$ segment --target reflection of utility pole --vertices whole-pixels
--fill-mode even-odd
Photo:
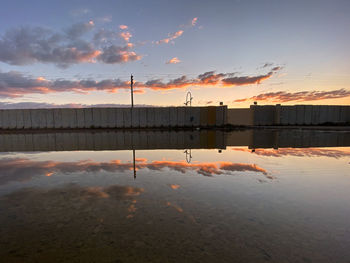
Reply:
[[[134,175],[134,179],[136,179],[136,171],[135,156],[135,149],[133,149],[133,167]]]
[[[134,85],[133,80],[133,75],[131,75],[131,80],[130,84],[131,90],[131,107],[133,108],[134,107],[133,96],[133,83]]]

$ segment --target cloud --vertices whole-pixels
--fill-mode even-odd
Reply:
[[[233,102],[257,101],[267,101],[278,102],[301,101],[315,101],[329,99],[336,99],[348,97],[350,96],[350,90],[342,89],[330,91],[311,91],[291,92],[281,91],[265,93],[255,96],[248,98],[238,99]]]
[[[268,62],[266,63],[261,67],[264,68],[265,68],[273,66],[273,63]]]
[[[141,59],[141,56],[132,51],[133,46],[131,43],[121,45],[117,44],[117,32],[100,29],[100,30],[95,29],[94,22],[90,21],[86,23],[78,23],[73,25],[61,32],[57,32],[41,27],[22,27],[9,30],[0,37],[0,61],[12,65],[25,65],[37,63],[52,63],[60,67],[65,68],[73,64],[102,62],[103,63],[124,63]],[[124,34],[124,38],[128,42],[131,35]],[[86,35],[90,32],[95,33]]]
[[[126,25],[120,25],[119,28],[123,30],[129,29],[128,28],[128,26]]]
[[[78,103],[58,104],[52,103],[30,102],[20,102],[16,103],[6,102],[0,102],[0,109],[34,109],[39,108],[43,109],[50,108],[87,108],[91,107],[96,108],[102,107],[115,108],[115,107],[120,108],[129,108],[131,104],[82,104]],[[134,104],[134,107],[155,107],[154,105],[142,104]]]
[[[191,24],[193,26],[195,26],[198,20],[198,18],[196,17],[192,19]]]
[[[13,98],[22,96],[28,94],[44,94],[58,92],[65,92],[86,93],[92,91],[102,91],[114,93],[120,90],[130,89],[130,82],[119,79],[106,79],[97,81],[92,79],[74,80],[61,79],[49,80],[41,77],[35,78],[15,71],[5,72],[0,72],[0,97],[8,97]],[[260,76],[252,76],[234,77],[240,81],[225,81],[225,77],[232,76],[236,73],[215,73],[215,71],[210,71],[199,75],[195,78],[189,78],[184,75],[174,79],[171,79],[165,82],[161,79],[153,79],[143,82],[135,82],[134,86],[136,93],[141,93],[148,89],[153,90],[160,90],[183,89],[191,86],[206,87],[233,87],[239,85],[244,85],[255,84],[259,79],[259,83],[265,79]],[[140,57],[127,46],[123,47],[114,46],[110,46],[103,49],[96,59],[108,64],[121,63],[140,59]],[[271,77],[272,73],[267,74]]]
[[[80,37],[86,33],[92,30],[94,27],[95,26],[94,21],[90,20],[89,22],[85,23],[78,23],[73,25],[66,30],[66,33],[68,37],[74,40]]]
[[[156,41],[156,44],[166,44],[170,43],[177,38],[181,36],[184,32],[183,30],[179,30],[175,32],[168,35],[168,37],[158,41]]]
[[[127,42],[129,42],[129,41],[132,36],[130,32],[126,31],[127,32],[122,32],[119,34],[122,39]]]
[[[173,58],[166,62],[166,64],[176,64],[181,62],[177,57],[173,57]]]
[[[132,45],[127,45],[122,47],[120,46],[111,45],[102,49],[102,53],[99,54],[96,58],[98,61],[103,62],[107,64],[126,63],[127,62],[140,60],[143,57],[130,50],[132,47]]]
[[[277,150],[273,149],[256,149],[253,151],[249,150],[251,149],[239,148],[233,148],[230,150],[248,152],[261,156],[274,157],[292,156],[297,157],[327,157],[339,159],[340,158],[349,157],[350,155],[350,151],[344,150],[331,149],[313,148],[303,148],[299,149],[295,148],[281,148]]]
[[[98,18],[98,20],[104,23],[108,23],[112,22],[112,16],[111,15],[108,15]]]
[[[222,79],[224,85],[234,86],[238,86],[254,84],[259,84],[263,81],[270,78],[274,73],[281,70],[283,68],[279,66],[276,66],[272,68],[271,71],[266,74],[255,76],[234,76]]]
[[[79,16],[86,15],[92,12],[91,11],[91,10],[87,8],[79,8],[81,9],[76,9],[71,11],[70,14],[73,16]]]
[[[0,168],[1,172],[0,177],[0,185],[6,184],[12,181],[25,181],[37,176],[47,176],[49,173],[50,177],[56,173],[71,174],[69,173],[91,172],[95,173],[103,171],[115,173],[116,172],[125,172],[133,170],[133,164],[129,162],[127,163],[123,163],[119,160],[113,160],[109,162],[95,162],[88,160],[73,162],[43,161],[32,160],[24,158],[5,158],[0,160]],[[136,169],[148,169],[154,171],[160,171],[166,168],[175,171],[182,173],[193,171],[201,175],[208,176],[227,174],[231,174],[234,172],[253,172],[260,173],[269,178],[270,178],[266,170],[254,164],[235,163],[227,162],[199,163],[188,163],[184,161],[180,162],[172,161],[155,161],[149,162],[145,159],[139,159],[136,163]]]

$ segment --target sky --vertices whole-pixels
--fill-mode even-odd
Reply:
[[[0,108],[51,107],[75,107],[107,105],[130,106],[130,74],[134,75],[134,104],[162,106],[183,106],[188,90],[192,93],[194,106],[218,105],[222,102],[230,107],[249,107],[255,100],[260,104],[323,104],[342,105],[350,103],[350,53],[349,49],[350,35],[350,2],[346,0],[235,0],[208,1],[204,0],[182,1],[115,1],[68,0],[52,1],[12,1],[2,0],[0,11]]]

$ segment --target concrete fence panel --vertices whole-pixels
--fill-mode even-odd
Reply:
[[[4,129],[3,126],[3,110],[0,110],[0,129]]]
[[[340,123],[346,123],[347,119],[346,121],[347,114],[346,109],[347,111],[347,106],[340,106]]]
[[[326,121],[327,123],[331,122],[334,115],[335,115],[334,112],[335,109],[334,106],[330,106],[328,107],[327,108],[327,114]]]
[[[209,106],[208,109],[208,126],[215,126],[216,124],[216,107],[212,106]]]
[[[133,108],[131,109],[132,123],[132,128],[139,128],[140,126],[140,109],[138,108]]]
[[[9,129],[15,129],[17,125],[16,120],[17,116],[16,115],[16,110],[15,110],[12,109],[8,111],[9,127]]]
[[[316,125],[320,123],[320,106],[312,106],[312,114],[311,123],[312,125]]]
[[[2,113],[2,125],[3,129],[9,129],[10,125],[9,112],[8,110],[3,110]]]
[[[46,128],[47,125],[46,118],[45,110],[39,109],[34,109],[30,110],[32,124],[32,128],[35,129]]]
[[[50,109],[46,109],[45,111],[46,117],[46,128],[52,129],[52,127],[53,129],[55,125],[54,122],[54,111]]]
[[[92,128],[94,126],[93,117],[92,108],[85,108],[83,109],[84,113],[84,128]]]
[[[169,110],[169,125],[170,127],[174,127],[178,126],[178,121],[177,108],[175,107],[170,107]]]
[[[183,127],[185,124],[185,107],[178,107],[177,110],[177,121],[178,119],[177,126],[179,127]]]
[[[161,108],[154,108],[155,123],[155,127],[162,127],[162,112]]]
[[[124,109],[120,109],[123,111],[124,127],[126,128],[130,128],[132,124],[131,121],[131,110],[130,108],[126,108]]]
[[[205,127],[209,126],[208,125],[208,107],[201,107],[200,110],[200,126]]]
[[[227,124],[231,125],[244,126],[249,126],[253,125],[253,111],[250,109],[227,109]]]
[[[155,126],[155,109],[153,108],[146,108],[147,122],[146,126],[149,128],[151,128]]]
[[[305,106],[303,105],[297,105],[296,108],[297,115],[296,118],[296,124],[299,125],[304,125],[305,123]]]
[[[217,107],[216,110],[216,126],[220,126],[224,125],[225,114],[224,109],[225,111],[224,107]]]
[[[100,128],[108,128],[109,124],[108,126],[108,109],[106,108],[99,108],[100,114],[100,119],[101,123],[100,124]]]
[[[16,109],[16,128],[19,129],[23,129],[24,127],[24,118],[23,111],[22,109],[18,109],[17,111]]]
[[[24,129],[30,129],[32,128],[31,115],[29,110],[23,110],[23,117],[24,125]]]
[[[142,129],[143,128],[147,127],[147,109],[145,108],[140,108],[139,111],[139,125]]]
[[[322,106],[324,105],[320,106],[319,124],[323,124],[327,122],[328,122],[328,107],[326,106]]]
[[[193,109],[192,107],[185,107],[185,121],[184,126],[187,127],[193,127],[194,122]]]
[[[297,110],[295,106],[293,106],[289,108],[288,113],[288,123],[289,125],[293,125],[297,124]]]
[[[116,126],[116,109],[114,108],[108,108],[107,111],[107,127],[110,128],[115,128]]]
[[[84,113],[84,109],[80,108],[82,109],[76,109],[77,123],[77,128],[84,128],[85,126],[85,120]]]
[[[77,128],[77,122],[76,109],[61,109],[62,119],[62,128]]]
[[[340,123],[340,106],[334,106],[334,109],[332,117],[332,122],[334,121],[336,123]]]
[[[274,125],[275,123],[275,106],[271,106],[270,105],[266,106],[251,106],[254,112],[254,125]]]
[[[201,111],[200,107],[193,107],[193,118],[194,116],[193,125],[195,127],[199,127],[201,122],[200,123],[201,119]]]
[[[280,119],[280,124],[283,125],[288,125],[289,123],[289,111],[291,106],[281,106]]]
[[[168,107],[163,107],[165,108],[161,108],[161,119],[162,127],[169,127],[170,125],[170,111]]]
[[[124,123],[123,110],[118,108],[116,108],[115,111],[116,124],[116,128],[122,128],[124,127]]]
[[[313,106],[309,105],[305,105],[304,108],[304,124],[309,125],[312,123],[312,118]]]
[[[96,128],[100,128],[102,127],[101,112],[100,108],[92,108],[92,113],[93,123],[93,127]]]

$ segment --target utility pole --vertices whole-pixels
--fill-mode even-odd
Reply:
[[[133,83],[134,85],[133,80],[133,75],[131,75],[131,86],[130,84],[131,88],[131,105],[132,109],[134,105],[133,98]]]

